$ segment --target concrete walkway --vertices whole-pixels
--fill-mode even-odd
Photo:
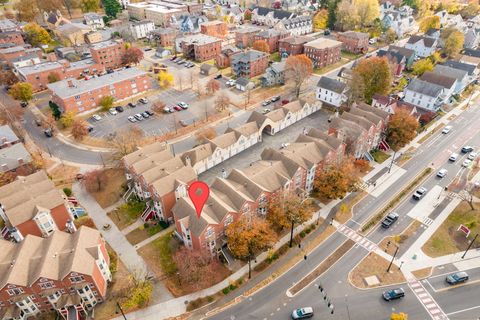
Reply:
[[[139,243],[134,246],[136,250],[137,250],[146,245],[152,242],[162,236],[166,234],[167,234],[175,229],[175,227],[174,225],[170,225],[168,228],[161,231],[150,237]]]

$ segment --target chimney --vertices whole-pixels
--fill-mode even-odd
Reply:
[[[70,220],[67,220],[66,224],[67,232],[71,233],[72,234],[76,232],[77,230],[77,229],[72,220],[68,219]]]
[[[227,174],[225,168],[222,168],[221,172],[222,178],[226,179],[227,178]]]
[[[57,61],[57,57],[55,53],[53,52],[49,53],[47,56],[47,60],[50,62],[55,62]]]
[[[10,265],[12,268],[15,264],[16,260],[15,259],[13,260],[12,261]]]
[[[67,81],[68,87],[73,88],[71,87],[75,87],[73,83],[73,80],[72,79],[68,79]]]
[[[17,160],[19,165],[22,166],[24,163],[24,159],[22,158],[18,158]]]

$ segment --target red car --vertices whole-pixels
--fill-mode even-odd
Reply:
[[[182,111],[183,109],[179,106],[177,105],[173,107],[176,111]]]
[[[283,100],[282,101],[282,105],[288,104],[289,102],[289,100],[285,99]]]

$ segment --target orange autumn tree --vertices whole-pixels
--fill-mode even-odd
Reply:
[[[228,225],[226,231],[228,248],[229,248],[234,256],[240,259],[247,260],[249,268],[249,278],[251,278],[251,260],[255,258],[260,253],[272,247],[277,239],[276,235],[272,230],[266,221],[255,216],[250,216],[244,215],[238,220]]]
[[[355,190],[359,179],[358,175],[355,174],[353,163],[351,159],[347,159],[337,166],[331,166],[324,169],[317,177],[314,182],[315,191],[320,195],[328,199],[341,199],[346,196],[347,193]]]
[[[353,76],[360,81],[352,84],[362,86],[363,92],[363,96],[366,102],[370,103],[374,94],[379,94],[383,95],[388,93],[393,80],[391,69],[386,57],[372,57],[361,60],[353,70]]]
[[[308,80],[313,71],[313,66],[312,62],[305,54],[299,55],[289,56],[286,61],[286,79],[293,85],[296,98],[298,98],[301,92],[302,85]]]
[[[263,52],[268,53],[270,52],[270,49],[268,43],[264,40],[257,40],[253,43],[252,47],[255,51],[256,50]]]

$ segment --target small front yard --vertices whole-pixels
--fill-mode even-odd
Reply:
[[[459,204],[425,244],[422,248],[424,253],[431,257],[437,257],[454,253],[466,250],[469,244],[469,241],[472,240],[475,234],[480,233],[480,203],[475,203],[476,210],[471,210],[469,204],[463,201]],[[471,232],[470,236],[466,239],[465,233],[456,230],[460,227],[460,223],[470,228]],[[476,241],[471,248],[480,248],[480,241]]]
[[[118,202],[121,198],[125,191],[126,180],[124,170],[115,168],[105,170],[106,180],[105,186],[100,191],[96,192],[92,192],[91,194],[99,204],[102,208],[106,208]]]
[[[135,245],[145,240],[161,231],[166,229],[169,225],[162,223],[153,224],[145,223],[145,224],[132,231],[126,235],[127,240],[133,245]]]
[[[106,214],[112,219],[112,220],[120,230],[124,229],[124,228],[133,223],[141,216],[146,207],[145,203],[141,201],[135,200],[130,200],[129,202],[124,204],[120,206],[116,209]]]
[[[281,57],[279,52],[275,52],[270,55],[270,60],[274,61],[275,62],[279,62],[281,61]]]
[[[371,154],[376,162],[380,164],[387,160],[387,159],[391,156],[380,150],[373,150],[371,153]]]
[[[326,66],[322,68],[315,68],[312,72],[318,75],[321,75],[333,70],[342,66],[350,61],[350,59],[345,59],[347,58],[342,57],[340,61],[330,65]]]
[[[355,286],[361,288],[367,288],[384,285],[388,285],[402,283],[406,281],[402,273],[396,265],[391,265],[390,272],[386,272],[390,262],[374,253],[370,253],[349,273],[349,281]],[[379,284],[369,287],[364,279],[375,275],[379,279]]]

